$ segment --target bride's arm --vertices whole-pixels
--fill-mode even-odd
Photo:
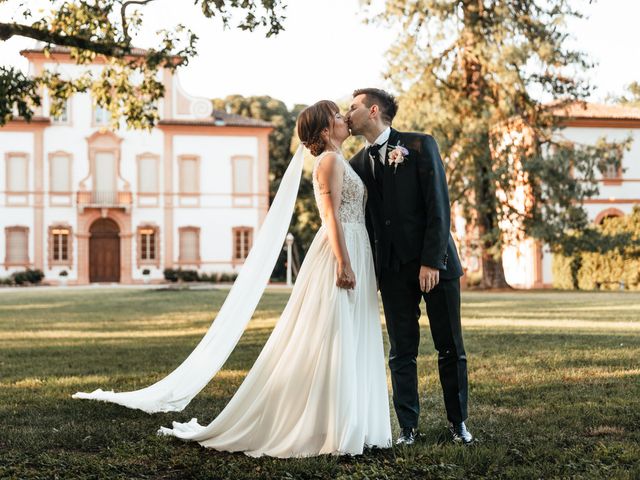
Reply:
[[[335,154],[329,153],[322,158],[316,173],[322,205],[322,211],[330,245],[338,263],[337,280],[336,285],[343,288],[355,288],[355,275],[352,269],[341,222],[337,219],[341,200],[341,194],[344,171],[344,165],[338,161]]]

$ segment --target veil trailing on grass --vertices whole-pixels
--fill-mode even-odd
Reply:
[[[195,395],[199,393],[217,373],[234,349],[252,316],[268,282],[282,247],[291,219],[299,187],[303,163],[303,145],[296,152],[282,179],[277,193],[249,254],[238,276],[216,318],[201,341],[183,363],[167,376],[158,382],[140,390],[125,392],[104,391],[100,389],[90,393],[78,392],[72,396],[77,399],[91,399],[119,404],[129,408],[139,409],[149,413],[159,412],[180,411],[184,409]]]

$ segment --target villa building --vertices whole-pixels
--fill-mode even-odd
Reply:
[[[108,130],[109,113],[96,106],[89,93],[75,94],[67,103],[64,113],[56,118],[49,116],[49,96],[44,92],[42,105],[30,123],[17,119],[0,128],[0,157],[5,165],[0,170],[0,232],[5,236],[0,243],[0,278],[25,268],[42,269],[47,283],[87,284],[93,282],[141,283],[145,280],[161,281],[164,268],[196,269],[206,273],[238,271],[268,210],[269,177],[268,136],[272,129],[270,123],[213,110],[209,99],[191,97],[180,87],[177,76],[166,69],[157,75],[164,85],[166,95],[159,103],[160,122],[150,131]],[[39,48],[20,52],[28,59],[30,72],[35,75],[46,69],[72,76],[80,70],[65,48],[52,48],[49,57]],[[101,68],[99,57],[91,68]]]

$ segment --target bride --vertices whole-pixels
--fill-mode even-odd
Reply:
[[[321,101],[303,110],[298,119],[298,136],[316,158],[313,170],[314,193],[322,219],[322,225],[312,243],[301,267],[289,300],[267,342],[239,389],[219,415],[208,425],[200,425],[195,418],[187,423],[173,422],[172,428],[162,427],[158,433],[197,442],[205,447],[223,451],[241,451],[251,456],[298,457],[325,454],[361,454],[365,446],[385,448],[392,446],[386,374],[373,258],[365,224],[365,186],[340,153],[340,147],[350,133],[336,103]],[[76,398],[91,398],[119,403],[136,408],[143,407],[112,398],[119,395],[99,390],[91,394],[76,394]]]

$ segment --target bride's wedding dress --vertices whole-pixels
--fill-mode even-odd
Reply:
[[[321,227],[313,241],[302,265],[290,298],[265,346],[237,392],[218,416],[207,426],[200,425],[195,418],[187,423],[173,422],[173,428],[161,428],[158,433],[198,442],[205,447],[226,451],[241,451],[252,456],[296,457],[323,454],[360,454],[365,446],[387,447],[391,446],[390,412],[374,266],[364,217],[365,189],[363,183],[344,158],[338,153],[336,166],[343,176],[338,217],[343,227],[347,248],[356,280],[355,290],[346,290],[336,286],[336,260],[329,243],[325,226]],[[318,209],[323,210],[316,177],[317,167],[325,156],[321,154],[316,160],[313,175],[314,190]]]

